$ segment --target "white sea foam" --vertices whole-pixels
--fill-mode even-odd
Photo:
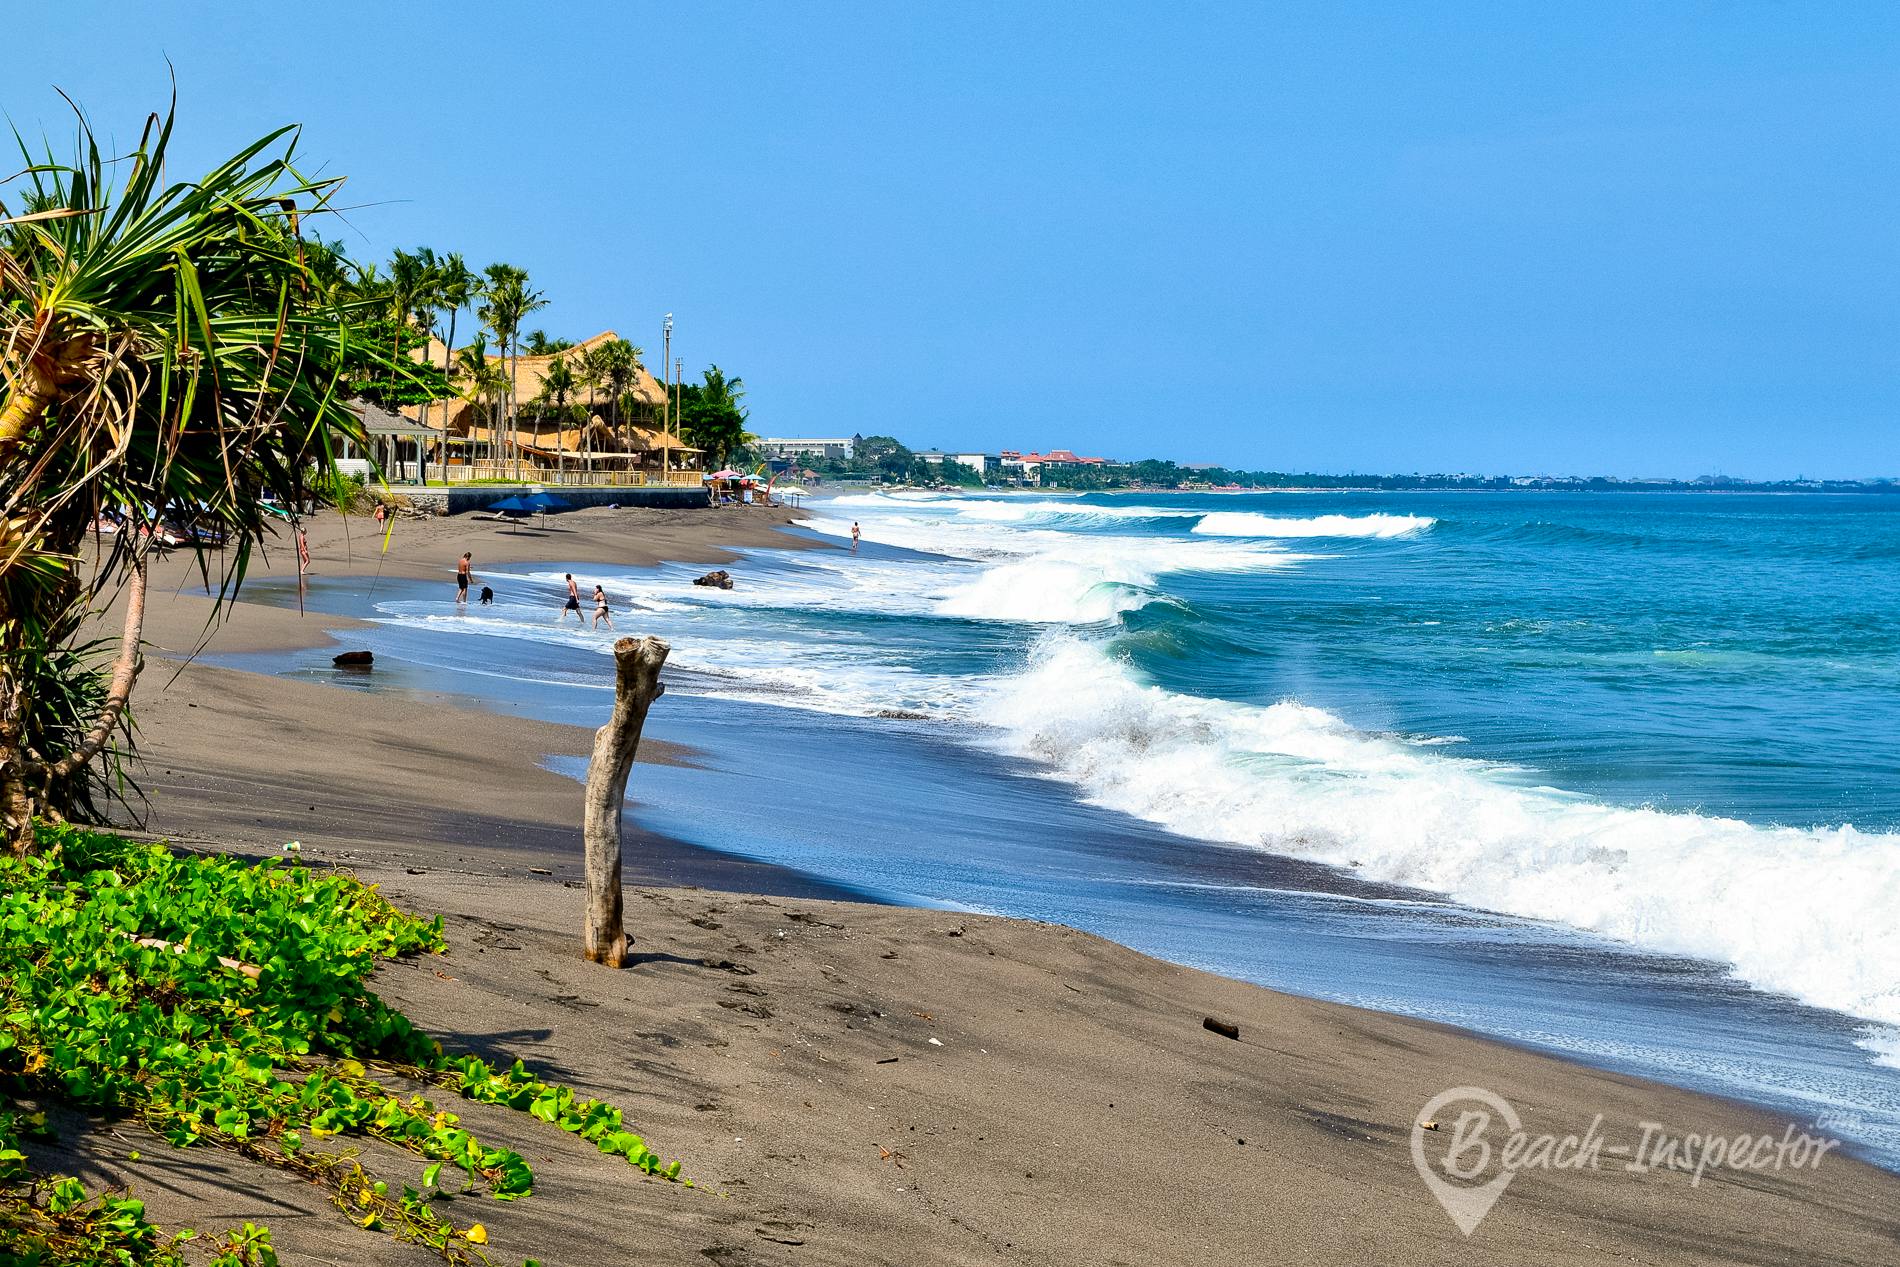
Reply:
[[[814,504],[822,511],[840,507],[869,514],[916,512],[949,518],[952,522],[1057,527],[1113,527],[1121,523],[1194,520],[1190,533],[1209,537],[1302,538],[1395,538],[1425,531],[1437,522],[1431,517],[1403,514],[1375,513],[1364,515],[1279,516],[1249,511],[1215,511],[1138,503],[1106,505],[1069,498],[1055,499],[1023,495],[974,497],[915,490],[896,493],[875,493],[851,495]]]
[[[1873,1063],[1900,1070],[1900,1027],[1882,1025],[1867,1027],[1857,1044],[1873,1054]]]
[[[1476,906],[1570,924],[1653,950],[1714,959],[1755,985],[1869,1020],[1900,1026],[1900,922],[1900,837],[1855,831],[1764,828],[1729,819],[1614,807],[1548,789],[1521,786],[1503,769],[1357,731],[1330,713],[1291,702],[1259,707],[1179,695],[1142,683],[1097,645],[1059,634],[1046,640],[1015,689],[990,696],[983,714],[1002,730],[1012,751],[1041,761],[1097,803],[1203,839],[1241,844],[1355,869],[1365,876],[1440,892]]]
[[[813,564],[838,569],[852,593],[871,588],[884,595],[901,592],[919,597],[930,614],[967,618],[1040,623],[1094,623],[1161,598],[1155,587],[1161,577],[1182,572],[1254,573],[1293,566],[1307,558],[1274,543],[1072,532],[966,514],[969,506],[998,504],[953,500],[921,512],[915,507],[891,505],[885,494],[875,516],[863,524],[867,540],[941,556],[946,562],[930,565],[860,554]],[[848,539],[852,519],[822,513],[807,525],[826,535]],[[1017,508],[1032,508],[1045,503],[1022,503]]]
[[[1301,518],[1273,516],[1252,512],[1214,512],[1204,515],[1191,531],[1199,535],[1231,537],[1300,538],[1313,537],[1387,539],[1411,535],[1429,529],[1437,522],[1431,517],[1377,513],[1360,516],[1328,515]]]

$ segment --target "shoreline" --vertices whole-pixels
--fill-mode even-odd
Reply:
[[[1851,1261],[1900,1229],[1886,1216],[1900,1179],[1858,1161],[1830,1159],[1824,1188],[1796,1175],[1730,1185],[1716,1202],[1664,1176],[1638,1183],[1525,1175],[1476,1239],[1463,1242],[1412,1171],[1404,1137],[1414,1111],[1440,1089],[1475,1082],[1498,1090],[1544,1123],[1588,1123],[1590,1104],[1641,1105],[1653,1120],[1769,1125],[1763,1110],[1589,1067],[1446,1026],[1284,994],[1160,961],[1061,926],[908,907],[806,906],[820,891],[761,898],[784,869],[735,860],[718,878],[692,867],[640,869],[666,842],[628,830],[628,878],[730,889],[632,891],[629,924],[653,917],[646,962],[624,992],[578,964],[568,945],[576,917],[579,785],[542,767],[546,753],[585,754],[585,730],[468,709],[444,699],[402,702],[357,695],[345,709],[322,686],[194,663],[154,698],[155,663],[136,697],[152,767],[167,772],[151,789],[176,839],[275,852],[293,831],[307,860],[348,864],[412,908],[450,915],[452,977],[477,990],[473,956],[483,957],[480,1007],[450,1000],[429,965],[396,965],[378,986],[437,1034],[461,1029],[469,1015],[514,1017],[512,1032],[539,1035],[527,1055],[576,1072],[590,1088],[621,1095],[656,1137],[700,1167],[745,1140],[732,1192],[794,1211],[800,1261],[879,1261],[860,1252],[891,1223],[912,1261],[1091,1261],[1092,1237],[1130,1235],[1120,1219],[1141,1210],[1153,1223],[1131,1246],[1157,1261],[1229,1261],[1256,1245],[1297,1243],[1320,1262],[1407,1261],[1390,1247],[1408,1242],[1429,1262],[1457,1247],[1481,1261],[1556,1261],[1577,1229],[1665,1261],[1721,1261],[1723,1239],[1752,1200],[1793,1203],[1777,1213],[1805,1261]],[[1090,1146],[1081,1169],[1045,1152],[1052,1140],[1126,1139],[1132,1103],[1146,1110],[1137,1135],[1170,1166],[1214,1188],[1241,1186],[1223,1158],[1270,1159],[1260,1210],[1159,1208],[1145,1189],[1177,1190]],[[243,604],[211,651],[319,645],[324,631],[353,622]],[[907,1089],[909,1128],[935,1122],[927,1141],[865,1120],[854,1095],[875,1109],[884,1072],[864,1045],[874,1036],[930,1064]],[[979,1142],[1036,1159],[1010,1193],[958,1170],[960,1119],[989,1122]],[[626,1034],[639,1025],[640,1064],[682,1084],[716,1083],[718,1095],[687,1105],[625,1082],[604,1032]],[[966,1018],[950,1047],[1017,1054],[1006,1078],[975,1072],[922,1040],[950,1015]],[[403,746],[399,772],[361,732],[400,729],[420,712],[455,741]],[[497,781],[492,754],[505,754],[507,813],[470,812],[458,789]],[[181,595],[153,640],[195,638],[206,600]],[[1335,1217],[1367,1186],[1391,1198],[1393,1208],[1347,1232]],[[735,982],[709,984],[681,963],[728,957],[757,971]],[[865,1160],[858,1127],[879,1136],[935,1194],[927,1200],[874,1148]],[[1102,1109],[1069,1072],[1094,1062],[1124,1110]],[[659,1041],[651,1010],[707,1034],[703,1048]],[[1199,1010],[1244,1018],[1238,1045],[1199,1031]],[[772,1159],[803,1147],[824,1153],[833,1178]],[[1214,1117],[1235,1122],[1224,1151],[1203,1156]],[[691,763],[699,754],[646,742],[641,758]],[[405,558],[406,575],[448,578],[448,566]],[[915,1008],[870,1007],[934,982]],[[586,1008],[546,997],[550,970]],[[284,761],[283,748],[324,754],[321,766]],[[1020,1204],[1030,1192],[1075,1207],[1058,1211]],[[803,1087],[805,1111],[768,1089]],[[753,1228],[753,1254],[782,1243]],[[784,914],[782,896],[800,899],[803,916]],[[1353,1192],[1314,1178],[1352,1176]],[[983,1085],[1003,1096],[971,1102]],[[875,1195],[837,1190],[869,1182]],[[837,1120],[812,1119],[824,1102]]]

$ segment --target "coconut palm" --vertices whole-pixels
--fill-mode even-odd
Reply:
[[[504,357],[510,360],[509,374],[510,392],[506,410],[510,449],[515,449],[514,430],[514,393],[518,385],[519,348],[516,344],[523,320],[532,313],[546,307],[548,302],[542,294],[529,288],[527,272],[521,268],[503,263],[488,265],[485,274],[484,302],[478,314],[495,334]],[[515,457],[517,476],[519,472],[519,455],[517,450]]]
[[[447,311],[448,317],[446,334],[443,338],[443,372],[445,377],[451,376],[458,312],[474,303],[480,281],[467,267],[462,254],[450,251],[442,260],[438,272],[434,296],[437,306]]]
[[[621,338],[602,346],[603,359],[602,374],[604,383],[610,394],[610,408],[613,429],[618,436],[618,407],[621,398],[636,383],[643,349]]]
[[[545,371],[540,399],[544,404],[544,413],[551,412],[555,420],[556,436],[557,469],[564,467],[564,440],[562,428],[566,421],[572,396],[579,385],[579,381],[566,356],[556,355]]]
[[[488,411],[491,461],[497,460],[496,438],[498,431],[501,402],[509,386],[507,374],[488,354],[486,336],[477,335],[470,345],[457,354],[457,374],[466,384],[466,398],[473,404],[487,403]]]
[[[112,793],[120,742],[130,742],[125,709],[139,666],[148,549],[166,519],[218,534],[225,546],[214,573],[220,613],[270,529],[262,499],[271,495],[294,509],[333,480],[339,445],[363,440],[360,422],[341,405],[343,384],[369,373],[397,372],[387,351],[354,335],[363,310],[336,298],[300,235],[301,220],[325,208],[338,182],[308,180],[294,167],[294,129],[284,128],[250,145],[195,182],[164,183],[173,115],[152,115],[129,157],[107,164],[83,115],[73,162],[28,154],[28,169],[0,190],[0,517],[0,830],[15,851],[29,847],[34,815],[87,812],[94,792]],[[78,638],[88,611],[123,589],[125,617],[117,654],[109,666],[87,659]],[[110,519],[120,526],[94,567],[80,559],[90,525]],[[207,584],[215,580],[211,554],[198,560]]]

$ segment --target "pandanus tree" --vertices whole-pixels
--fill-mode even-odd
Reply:
[[[281,129],[246,147],[196,181],[167,182],[174,113],[149,118],[134,151],[114,162],[105,161],[82,114],[73,160],[28,153],[26,169],[0,187],[0,705],[0,832],[15,852],[30,848],[35,817],[85,814],[114,789],[130,731],[126,709],[139,668],[148,554],[168,522],[181,525],[224,548],[197,553],[199,571],[221,614],[270,528],[267,496],[295,509],[333,481],[340,445],[363,440],[359,421],[341,404],[347,381],[392,370],[387,348],[354,335],[358,309],[327,283],[299,235],[303,219],[326,208],[339,182],[305,178],[294,165],[295,128]],[[88,641],[93,616],[121,599],[123,624],[116,650]]]

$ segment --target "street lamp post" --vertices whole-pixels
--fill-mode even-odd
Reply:
[[[671,435],[671,394],[666,387],[665,380],[671,361],[670,342],[673,325],[673,314],[667,313],[663,325],[662,389],[663,397],[662,436]],[[669,450],[663,441],[662,448],[662,466],[663,484],[670,483],[670,467]]]

